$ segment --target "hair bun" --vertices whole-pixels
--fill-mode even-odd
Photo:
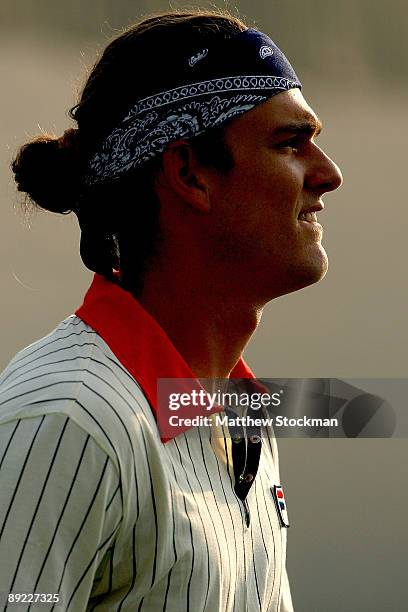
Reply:
[[[61,139],[46,135],[39,136],[21,147],[12,165],[12,169],[15,175],[15,179],[19,191],[26,193],[35,204],[42,208],[53,212],[68,213],[75,209],[79,196],[80,179],[79,158],[77,147],[77,130],[71,129],[65,131]]]

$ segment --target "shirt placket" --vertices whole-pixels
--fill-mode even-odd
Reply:
[[[249,565],[249,560],[253,558],[253,554],[250,529],[251,525],[251,513],[247,499],[249,491],[254,483],[257,473],[259,465],[262,446],[261,433],[261,428],[257,427],[245,428],[239,425],[230,425],[229,427],[232,443],[232,458],[235,481],[234,486],[234,490],[240,504],[243,522],[243,533],[245,550],[244,552],[245,566],[244,570],[245,582],[245,609],[248,609],[248,601],[251,601],[256,586],[250,583],[254,580],[254,573]],[[254,418],[259,417],[259,414],[249,409],[247,415]],[[228,415],[228,408],[226,412]]]

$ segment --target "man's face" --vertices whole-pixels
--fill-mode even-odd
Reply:
[[[327,256],[321,244],[322,228],[315,220],[315,214],[304,216],[305,211],[317,211],[322,208],[321,195],[340,186],[342,179],[339,169],[323,152],[314,140],[320,129],[319,121],[297,88],[277,95],[235,120],[226,128],[225,137],[235,162],[232,170],[224,176],[219,175],[211,182],[212,222],[212,242],[220,264],[232,263],[237,275],[257,292],[264,290],[266,300],[294,291],[320,280],[327,271]]]

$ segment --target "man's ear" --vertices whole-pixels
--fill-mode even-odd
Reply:
[[[160,181],[161,187],[165,186],[190,206],[198,211],[206,213],[210,211],[211,207],[210,203],[209,174],[203,165],[197,160],[190,143],[186,141],[177,141],[170,144],[162,155],[162,164]]]

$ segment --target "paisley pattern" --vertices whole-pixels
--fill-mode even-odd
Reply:
[[[107,137],[101,148],[90,160],[87,173],[84,179],[86,184],[92,185],[120,178],[125,173],[140,166],[165,150],[168,144],[180,138],[191,138],[213,127],[219,126],[236,117],[250,110],[276,93],[296,87],[300,87],[300,83],[283,77],[246,75],[220,78],[191,84],[179,87],[147,97],[137,102],[130,110],[119,126]]]

